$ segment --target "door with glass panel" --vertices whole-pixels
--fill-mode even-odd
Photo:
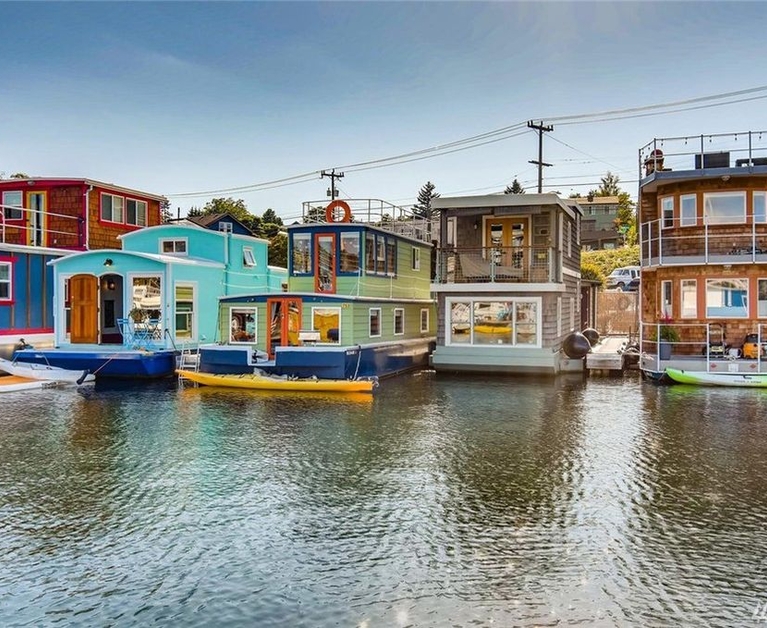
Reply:
[[[527,217],[506,217],[498,218],[494,217],[486,221],[485,241],[488,254],[497,266],[522,270],[526,265],[526,255],[529,233]]]
[[[335,293],[336,289],[336,266],[335,262],[336,234],[316,234],[314,245],[315,255],[315,292],[330,293]]]
[[[298,335],[301,328],[302,304],[301,299],[281,297],[283,298],[268,298],[267,303],[268,320],[267,325],[267,353],[273,359],[275,348],[279,346],[295,346],[299,344]]]

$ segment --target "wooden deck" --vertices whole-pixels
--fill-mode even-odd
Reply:
[[[623,371],[626,365],[625,356],[624,351],[628,343],[628,336],[607,336],[600,339],[599,343],[593,347],[591,352],[586,355],[586,369],[589,371]]]

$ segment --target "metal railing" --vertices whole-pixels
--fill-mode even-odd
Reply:
[[[639,163],[640,179],[660,172],[672,170],[691,170],[713,168],[750,168],[754,166],[767,166],[767,131],[746,131],[734,133],[658,138],[639,149]]]
[[[22,207],[5,205],[0,205],[0,243],[7,244],[17,244],[44,247],[82,249],[85,243],[84,220],[81,216],[75,216],[62,214],[49,210],[44,211]]]
[[[559,275],[555,262],[559,259],[553,247],[486,247],[484,248],[460,248],[438,249],[435,282],[440,283],[507,283],[511,282],[534,283],[545,283],[559,280]]]
[[[425,217],[416,215],[411,208],[399,206],[380,199],[340,199],[351,207],[351,222],[371,225],[393,233],[425,242],[430,242],[438,237],[439,221],[437,217]],[[326,218],[326,209],[330,201],[325,199],[320,201],[307,201],[302,204],[302,223],[321,223],[328,222]]]
[[[652,266],[677,263],[732,263],[767,262],[767,222],[755,222],[754,218],[764,221],[766,216],[750,216],[743,217],[743,222],[687,226],[682,224],[679,218],[648,221],[640,225],[641,257],[643,266]]]

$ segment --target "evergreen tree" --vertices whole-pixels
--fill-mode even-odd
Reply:
[[[432,200],[439,197],[441,195],[435,192],[435,185],[428,180],[427,183],[422,186],[418,193],[417,202],[413,207],[413,214],[416,216],[425,218],[429,218],[433,215],[432,204]]]
[[[160,222],[164,224],[170,222],[172,219],[172,214],[170,210],[170,201],[164,197],[160,202]]]
[[[510,186],[506,186],[505,191],[504,189],[504,194],[525,194],[525,189],[521,185],[516,177]]]

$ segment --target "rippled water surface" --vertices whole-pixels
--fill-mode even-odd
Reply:
[[[2,395],[0,410],[0,625],[357,626],[733,626],[766,624],[757,612],[767,599],[767,392],[659,387],[630,376],[619,379],[459,379],[424,372],[384,382],[375,397],[287,396],[198,388],[177,390],[174,381],[148,386]]]

